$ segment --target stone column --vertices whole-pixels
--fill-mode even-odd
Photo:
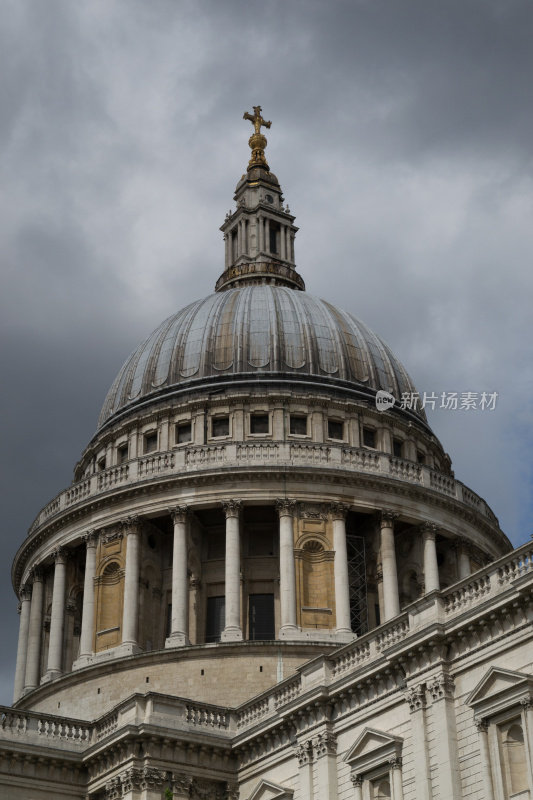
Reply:
[[[452,677],[445,672],[441,672],[428,681],[427,689],[432,702],[433,722],[435,730],[439,732],[439,745],[435,751],[437,763],[438,784],[440,789],[441,796],[449,800],[462,800],[462,795],[458,757],[458,748],[454,699],[454,682]]]
[[[258,215],[257,220],[257,224],[258,234],[257,238],[258,244],[258,254],[264,250],[264,223],[262,215]]]
[[[440,589],[440,585],[436,547],[436,540],[437,526],[428,522],[421,526],[423,546],[424,579],[425,587],[425,594]]]
[[[54,552],[55,561],[50,630],[47,671],[44,679],[51,680],[62,674],[63,652],[63,639],[65,619],[65,604],[67,553],[64,548],[60,548]]]
[[[483,776],[484,790],[483,796],[485,800],[494,800],[494,793],[491,769],[490,754],[488,738],[488,724],[486,720],[480,719],[475,722],[479,737],[481,768]]]
[[[354,800],[363,800],[363,776],[359,774],[352,774],[351,779],[354,789]]]
[[[427,746],[427,737],[425,715],[426,700],[424,686],[418,685],[407,689],[405,696],[409,706],[411,717],[411,725],[414,771],[415,795],[417,800],[430,800],[432,796]]]
[[[348,635],[352,639],[350,608],[350,594],[345,521],[348,508],[343,503],[331,504],[330,510],[333,528],[333,547],[335,552],[334,569],[335,595],[336,621],[336,630],[338,634]]]
[[[533,702],[532,697],[528,696],[520,700],[522,724],[527,767],[528,771],[528,780],[529,786],[533,786]]]
[[[265,249],[270,255],[270,222],[268,217],[266,218],[265,219],[265,232],[264,230],[265,238]]]
[[[173,539],[172,595],[171,632],[165,643],[165,647],[185,646],[189,644],[188,631],[188,596],[189,592],[188,577],[188,526],[187,522],[188,512],[188,506],[177,506],[169,510],[172,516],[174,528]]]
[[[403,800],[404,795],[403,794],[402,767],[402,758],[397,756],[390,759],[389,764],[391,768],[392,776],[392,795],[395,800]]]
[[[380,523],[381,527],[381,558],[383,577],[384,611],[385,613],[383,623],[396,616],[400,613],[397,571],[394,534],[394,521],[399,515],[388,511],[382,511]]]
[[[44,583],[44,577],[41,567],[35,567],[33,573],[32,594],[29,625],[24,694],[39,686],[40,672],[40,663],[43,615]]]
[[[299,796],[307,800],[313,800],[314,793],[313,790],[313,746],[311,740],[300,743],[296,745],[296,755],[298,760],[299,772]]]
[[[280,602],[281,620],[279,638],[291,638],[298,630],[296,622],[296,586],[294,556],[293,518],[295,507],[295,501],[284,499],[278,499],[276,505],[280,520]]]
[[[28,645],[28,637],[30,620],[31,598],[31,593],[28,586],[22,585],[20,591],[20,614],[19,633],[16,664],[13,702],[15,703],[23,694],[26,668]]]
[[[282,225],[280,229],[280,258],[285,261],[287,257],[286,254],[286,226]]]
[[[75,668],[83,666],[88,663],[93,653],[93,637],[95,613],[95,605],[94,582],[96,571],[96,552],[98,540],[98,535],[93,529],[83,536],[86,546],[86,558],[84,580],[84,586],[81,627],[80,642],[80,654],[73,666]]]
[[[329,731],[325,731],[317,736],[313,741],[314,752],[316,761],[317,781],[317,795],[320,800],[337,800],[338,796],[336,757],[336,737]]]
[[[127,646],[128,651],[135,652],[139,651],[137,639],[138,633],[138,603],[140,568],[140,544],[139,517],[132,516],[124,521],[122,525],[127,538],[124,589],[122,636],[122,644]]]
[[[229,500],[222,503],[226,518],[225,578],[225,627],[221,637],[221,641],[241,641],[243,637],[241,625],[241,607],[240,598],[241,594],[240,575],[240,541],[239,516],[242,500]]]
[[[457,555],[458,579],[461,580],[468,578],[471,573],[471,568],[467,542],[460,537],[457,541]]]

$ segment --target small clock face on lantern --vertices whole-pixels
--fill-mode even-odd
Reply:
[[[265,196],[266,201],[270,203],[273,203],[274,201],[273,195],[267,194]]]

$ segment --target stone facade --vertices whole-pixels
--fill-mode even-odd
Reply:
[[[265,136],[257,132],[251,138],[252,160],[235,193],[236,208],[224,221],[226,267],[216,286],[225,303],[208,298],[167,320],[123,367],[104,404],[98,430],[76,465],[73,484],[42,509],[15,557],[12,580],[20,601],[20,629],[13,707],[0,711],[0,793],[7,798],[253,800],[431,800],[525,800],[533,793],[532,547],[525,545],[514,552],[487,503],[454,477],[449,459],[421,413],[398,407],[377,411],[375,392],[413,388],[403,367],[370,331],[334,308],[306,298],[294,261],[294,221],[264,157]],[[250,119],[261,129],[260,108]]]

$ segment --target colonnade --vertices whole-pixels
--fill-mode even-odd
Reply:
[[[15,684],[15,699],[62,674],[66,589],[66,573],[67,553],[63,547],[53,553],[54,569],[48,656],[45,676],[40,677],[42,634],[44,618],[44,578],[42,566],[34,568],[28,582],[20,591],[20,624]],[[189,584],[187,567],[190,509],[185,505],[168,509],[173,521],[172,596],[170,633],[164,647],[189,645]],[[298,638],[297,605],[294,542],[294,519],[299,505],[294,500],[282,499],[275,502],[279,517],[280,624],[277,638],[289,640]],[[221,637],[222,641],[238,641],[243,640],[241,598],[240,514],[243,501],[233,499],[222,502],[225,518],[225,623]],[[138,652],[138,590],[141,566],[141,535],[139,518],[131,517],[122,522],[122,531],[127,537],[124,583],[121,648],[126,652]],[[342,638],[352,634],[350,619],[350,590],[346,535],[346,516],[349,508],[340,502],[329,506],[333,540],[336,631]],[[384,510],[380,515],[380,542],[383,596],[383,623],[400,614],[400,605],[394,527],[397,514]],[[91,531],[83,536],[86,548],[86,558],[79,654],[73,668],[91,663],[94,656],[93,643],[95,616],[95,599],[96,557],[98,533]],[[422,538],[425,593],[440,589],[436,547],[437,527],[429,522],[420,526]],[[466,577],[471,568],[463,549],[458,554],[459,578]]]
[[[256,218],[256,225],[257,235],[255,248],[250,248],[250,220],[240,219],[234,229],[235,236],[230,232],[225,235],[226,261],[226,268],[230,267],[241,255],[255,257],[260,254],[270,253],[270,225],[272,220],[264,214],[259,214]],[[294,261],[293,248],[293,232],[289,224],[276,223],[279,227],[279,252],[273,253],[282,260],[292,262]]]

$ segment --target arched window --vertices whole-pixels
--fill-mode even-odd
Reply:
[[[373,782],[373,789],[372,800],[390,800],[391,796],[391,786],[389,780],[384,778],[382,778]]]
[[[519,720],[514,720],[503,727],[501,732],[504,767],[507,787],[507,797],[528,789],[527,766],[523,730]]]

